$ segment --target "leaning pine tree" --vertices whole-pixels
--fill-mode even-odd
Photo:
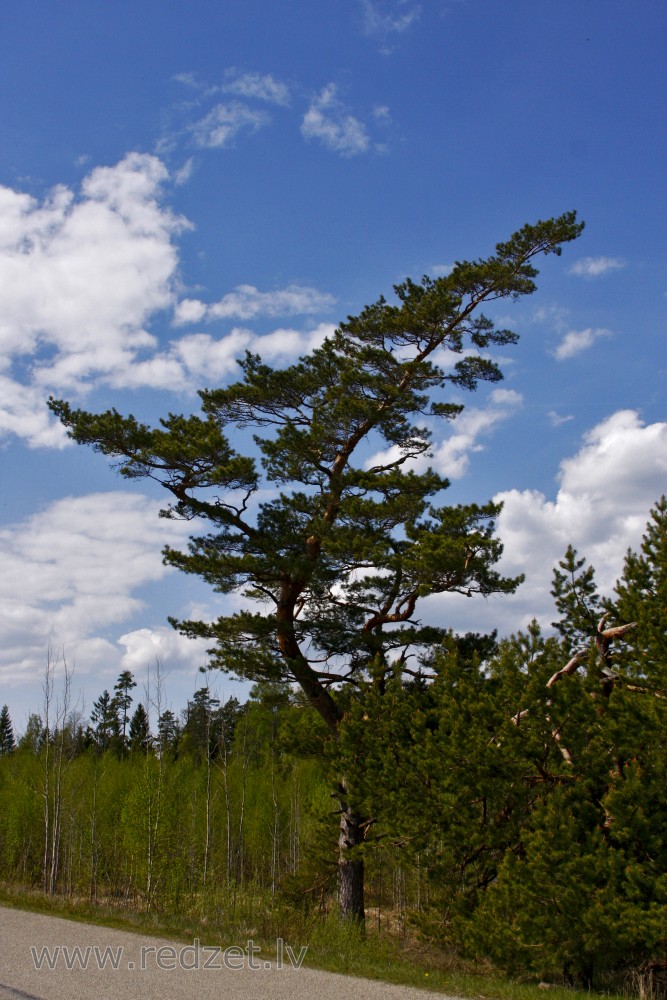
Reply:
[[[409,465],[429,452],[431,435],[425,423],[457,417],[463,407],[447,397],[447,390],[474,390],[480,381],[497,382],[503,376],[486,349],[516,343],[517,337],[478,312],[483,303],[518,298],[535,290],[535,257],[561,253],[561,245],[578,237],[583,225],[569,214],[523,227],[486,260],[457,263],[448,276],[396,285],[396,305],[383,298],[343,324],[319,348],[290,367],[275,370],[250,353],[241,363],[242,378],[230,387],[201,391],[203,417],[170,415],[155,430],[113,410],[100,415],[73,409],[63,400],[49,403],[76,441],[119,460],[124,477],[157,479],[175,498],[162,515],[208,522],[210,533],[192,537],[187,553],[165,548],[165,562],[207,580],[219,593],[244,593],[248,607],[214,622],[172,621],[184,635],[212,639],[212,665],[247,679],[297,682],[336,739],[346,701],[363,680],[382,692],[387,677],[409,669],[410,654],[440,639],[445,630],[421,625],[416,612],[420,598],[447,592],[488,595],[513,592],[521,579],[505,579],[493,569],[503,549],[493,534],[498,505],[440,506],[440,495],[449,483],[430,468],[418,474]],[[337,790],[340,803],[339,907],[342,918],[364,920],[362,844],[369,824],[355,810],[343,775]],[[233,428],[253,428],[260,461],[235,451],[227,435]]]

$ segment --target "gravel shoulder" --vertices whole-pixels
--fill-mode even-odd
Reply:
[[[248,958],[246,941],[224,952],[203,946],[170,941],[0,906],[0,1000],[89,1000],[92,996],[101,1000],[230,1000],[400,1000],[426,1000],[443,994],[299,967],[300,948],[283,946],[282,966],[259,953]]]

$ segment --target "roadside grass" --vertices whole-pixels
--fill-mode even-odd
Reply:
[[[251,939],[262,948],[262,957],[276,959],[276,938],[280,936],[296,955],[307,944],[304,965],[326,971],[389,982],[474,1000],[545,1000],[545,991],[551,1000],[591,1000],[591,996],[604,996],[612,1000],[627,1000],[629,992],[593,993],[560,985],[514,980],[504,977],[488,965],[465,962],[451,954],[379,936],[371,929],[364,937],[357,927],[340,924],[334,914],[316,919],[301,918],[292,911],[282,921],[279,914],[254,913],[254,921],[240,920],[236,927],[207,915],[147,912],[116,901],[92,901],[79,898],[46,895],[38,891],[0,884],[0,905],[150,936],[190,943],[196,938],[204,944],[221,946],[244,945]]]

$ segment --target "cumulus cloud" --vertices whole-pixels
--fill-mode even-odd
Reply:
[[[29,196],[0,187],[0,283],[4,289],[0,309],[0,352],[6,356],[32,354],[39,346],[50,346],[62,353],[86,351],[93,365],[103,370],[116,352],[147,346],[153,342],[143,326],[152,312],[166,308],[172,301],[172,282],[178,258],[171,238],[187,224],[159,203],[160,189],[168,174],[163,164],[155,157],[132,153],[114,167],[98,167],[84,180],[80,199],[62,185],[54,189],[42,205]]]
[[[236,361],[248,350],[258,354],[266,361],[286,361],[299,355],[309,353],[335,331],[335,325],[325,323],[305,332],[289,328],[279,328],[261,336],[241,327],[234,328],[225,336],[218,338],[202,333],[197,333],[174,340],[167,351],[146,361],[135,364],[130,372],[123,376],[123,386],[132,385],[132,376],[136,379],[135,385],[178,391],[192,391],[204,384],[211,385],[224,380],[238,370]]]
[[[485,630],[498,627],[503,635],[524,626],[535,616],[547,627],[555,616],[550,592],[553,569],[571,543],[594,567],[601,592],[611,596],[628,548],[638,549],[652,506],[664,492],[667,479],[667,423],[644,424],[635,410],[617,411],[587,432],[577,453],[561,462],[555,500],[536,490],[508,490],[493,497],[505,505],[497,521],[497,532],[505,547],[500,569],[510,577],[524,572],[527,580],[513,597],[492,599],[485,603],[456,597],[431,599],[429,613],[455,628]]]
[[[189,668],[199,659],[199,665],[205,665],[207,661],[206,649],[209,644],[208,640],[190,639],[168,626],[160,626],[155,628],[141,628],[123,634],[117,639],[118,646],[125,648],[119,663],[119,670],[128,670],[139,676],[146,667],[157,662],[171,669]]]
[[[162,188],[168,176],[165,166],[154,156],[132,153],[112,167],[96,167],[84,180],[78,193],[60,185],[43,200],[0,186],[0,284],[4,290],[0,302],[0,368],[3,380],[0,407],[0,433],[16,433],[33,446],[61,445],[64,441],[61,431],[48,425],[43,402],[50,391],[83,391],[90,381],[110,376],[122,383],[121,372],[128,372],[139,353],[154,350],[158,343],[146,328],[153,315],[173,306],[178,254],[174,238],[189,224],[163,204]]]
[[[184,337],[172,343],[171,354],[184,378],[189,377],[200,384],[204,381],[208,384],[222,380],[236,369],[236,359],[249,349],[253,341],[253,334],[247,330],[235,328],[227,336],[217,339],[201,333]]]
[[[13,435],[22,438],[30,448],[46,447],[63,448],[70,444],[63,426],[50,420],[49,413],[45,405],[44,391],[34,386],[25,386],[9,377],[0,376],[0,439],[6,436]]]
[[[357,118],[349,113],[337,96],[336,84],[331,83],[325,87],[317,97],[313,99],[302,121],[301,132],[306,140],[317,139],[327,148],[345,157],[350,157],[369,151],[370,141],[365,125]]]
[[[4,571],[0,580],[0,628],[4,637],[0,657],[0,677],[6,680],[27,680],[41,674],[49,645],[66,650],[68,658],[86,673],[119,661],[119,650],[114,651],[114,630],[144,606],[136,592],[142,586],[162,580],[170,570],[162,564],[161,550],[166,541],[178,546],[185,540],[191,526],[158,518],[158,504],[144,496],[118,491],[61,499],[23,521],[0,529],[0,550]]]
[[[96,168],[84,182],[80,199],[63,186],[56,188],[42,205],[28,196],[0,187],[0,282],[4,290],[0,307],[0,349],[5,358],[30,354],[40,347],[50,347],[61,353],[86,351],[96,368],[107,368],[107,354],[149,345],[154,342],[143,326],[152,312],[165,308],[172,302],[172,282],[178,258],[171,238],[187,224],[158,203],[160,188],[168,173],[156,157],[131,154],[113,168]]]
[[[262,292],[252,285],[239,285],[215,304],[207,305],[196,299],[185,299],[177,305],[174,314],[174,325],[183,325],[198,322],[203,319],[239,319],[245,321],[263,316],[269,317],[299,315],[310,315],[330,309],[335,303],[334,297],[311,287],[293,284],[285,288],[267,292]]]
[[[614,258],[602,256],[598,257],[588,257],[582,258],[575,262],[569,269],[569,273],[576,276],[588,278],[593,278],[602,276],[610,272],[622,269],[626,267],[626,262],[620,258]]]
[[[235,371],[234,359],[250,346],[274,358],[305,352],[318,338],[317,330],[278,329],[259,338],[250,330],[234,328],[224,337],[186,336],[163,347],[149,329],[156,316],[174,311],[175,324],[191,325],[202,320],[253,319],[268,317],[313,316],[332,307],[335,298],[312,287],[296,284],[264,293],[251,285],[240,285],[211,306],[191,297],[176,304],[179,258],[176,236],[189,224],[163,204],[163,187],[169,173],[155,156],[129,154],[118,165],[93,169],[78,192],[59,185],[41,202],[26,194],[0,186],[0,338],[0,438],[15,434],[32,447],[65,447],[69,442],[60,424],[52,421],[44,402],[50,394],[84,395],[100,383],[118,389],[141,387],[188,392]]]
[[[554,351],[554,357],[558,360],[565,360],[575,356],[588,349],[599,339],[604,338],[611,337],[612,333],[608,329],[600,328],[587,328],[580,331],[571,330],[566,333],[561,342]]]
[[[203,148],[220,148],[230,146],[241,132],[247,132],[254,133],[270,122],[270,117],[265,111],[257,110],[239,102],[218,104],[205,116],[189,127],[197,145]]]

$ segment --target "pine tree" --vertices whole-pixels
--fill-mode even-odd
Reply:
[[[577,551],[570,544],[564,557],[553,572],[553,583],[551,592],[560,617],[553,625],[563,638],[569,642],[572,648],[578,645],[587,644],[596,633],[602,613],[601,601],[597,592],[593,566],[586,567],[586,558],[577,558]]]
[[[115,705],[120,718],[120,730],[119,737],[122,750],[125,750],[127,746],[127,726],[129,709],[133,699],[130,694],[130,691],[137,686],[132,674],[129,670],[124,670],[119,676],[114,688],[115,693],[114,698]]]
[[[623,574],[616,587],[616,598],[608,603],[608,609],[619,622],[637,622],[637,627],[628,638],[627,652],[623,659],[623,669],[637,681],[645,680],[663,696],[667,694],[667,498],[663,495],[651,512],[639,553],[629,551],[626,556]]]
[[[252,604],[215,622],[172,621],[184,634],[212,641],[212,665],[254,680],[297,682],[336,739],[346,704],[339,687],[369,677],[381,692],[399,664],[408,664],[410,654],[441,638],[445,630],[422,626],[416,609],[422,597],[450,592],[486,595],[512,593],[521,579],[505,579],[494,569],[503,549],[493,530],[498,504],[442,506],[442,494],[449,483],[433,471],[405,471],[403,467],[430,454],[431,434],[425,418],[452,420],[461,412],[460,393],[503,377],[488,351],[517,342],[517,336],[478,312],[485,304],[534,292],[537,256],[560,253],[562,244],[578,237],[582,228],[573,213],[520,229],[488,259],[457,263],[448,276],[396,285],[396,305],[381,299],[344,323],[319,348],[286,369],[276,371],[249,353],[241,363],[242,379],[229,387],[202,391],[203,418],[171,415],[155,430],[113,410],[101,415],[74,410],[64,401],[49,402],[74,439],[121,461],[121,473],[130,478],[150,477],[161,482],[175,500],[164,515],[208,520],[212,533],[192,538],[188,553],[166,548],[166,562],[204,579],[221,593],[243,592]],[[338,782],[340,808],[339,908],[343,918],[364,919],[362,846],[369,824],[351,808],[347,780]],[[225,434],[232,427],[253,428],[261,463],[235,450]],[[255,505],[250,502],[261,488],[272,497]]]
[[[469,935],[471,943],[508,968],[531,968],[541,976],[560,974],[589,986],[602,973],[631,968],[646,970],[664,954],[664,917],[667,907],[667,767],[665,675],[667,574],[667,506],[663,497],[653,510],[639,554],[628,552],[615,600],[598,600],[592,572],[571,548],[556,574],[555,595],[562,618],[558,625],[564,644],[554,649],[563,664],[547,681],[549,695],[541,716],[532,704],[520,721],[524,732],[547,720],[561,750],[567,752],[560,780],[534,799],[518,850],[505,855],[494,884],[482,900]],[[586,638],[589,629],[590,653],[570,656],[574,644]]]

